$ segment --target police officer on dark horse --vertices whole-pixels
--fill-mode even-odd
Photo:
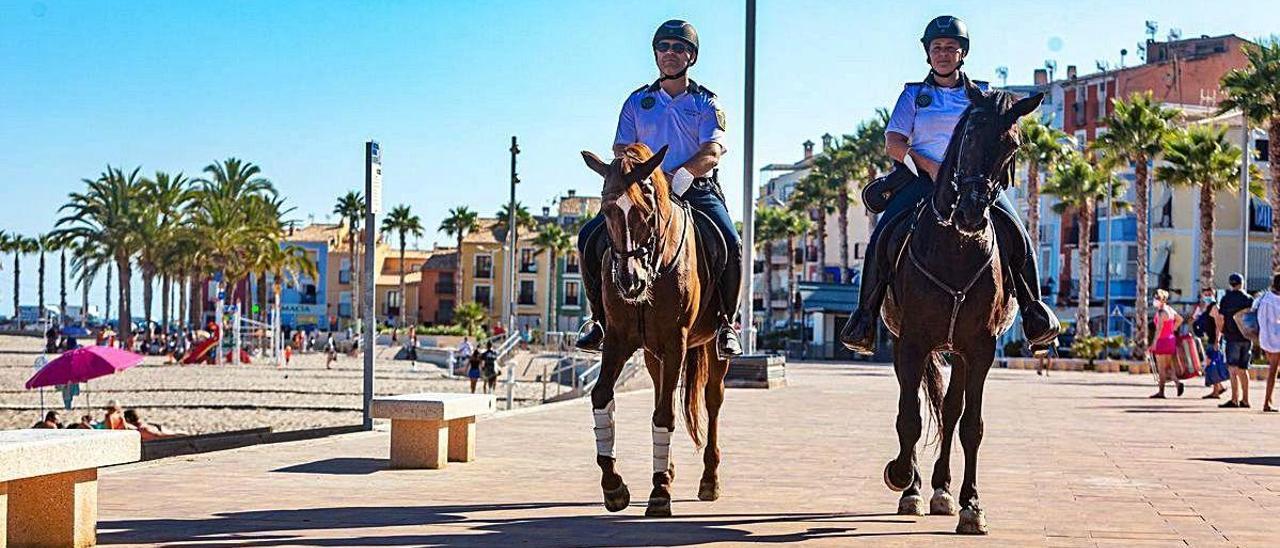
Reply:
[[[741,284],[741,240],[725,205],[714,171],[725,150],[725,118],[714,93],[689,78],[687,72],[698,61],[698,34],[690,23],[680,20],[671,20],[662,24],[653,35],[652,44],[660,78],[634,91],[625,101],[621,111],[613,147],[614,156],[621,157],[629,144],[642,142],[655,151],[667,146],[667,153],[661,167],[670,182],[672,193],[697,210],[707,214],[724,237],[729,255],[718,285],[722,325],[716,339],[717,353],[724,358],[740,355],[742,350],[734,325]],[[603,215],[597,215],[580,230],[578,245],[584,271],[583,279],[592,311],[590,330],[577,341],[576,347],[598,353],[604,341],[606,325],[602,298],[600,240],[606,236]]]
[[[929,196],[957,122],[970,103],[966,90],[970,81],[960,69],[969,51],[970,40],[966,24],[956,17],[943,16],[933,19],[927,26],[921,39],[931,70],[924,82],[907,84],[898,100],[886,129],[886,151],[897,163],[893,173],[869,185],[864,193],[864,202],[870,210],[883,208],[883,213],[870,240],[865,258],[858,307],[842,329],[839,340],[851,350],[868,353],[873,352],[881,307],[890,281],[889,262],[894,258],[877,256],[877,244],[887,227],[901,221],[922,200]],[[1010,200],[1002,192],[992,211],[1000,211],[993,218],[1005,263],[1013,270],[1014,291],[1021,314],[1023,332],[1033,350],[1043,349],[1054,342],[1061,327],[1052,310],[1041,300],[1036,249]],[[986,83],[972,82],[985,92]]]

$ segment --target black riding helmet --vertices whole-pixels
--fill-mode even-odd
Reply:
[[[958,40],[967,54],[969,50],[969,36],[966,24],[960,19],[953,16],[945,15],[934,18],[926,27],[920,40],[927,54],[932,40],[943,38],[950,38]]]
[[[691,47],[694,52],[689,66],[696,64],[699,47],[698,35],[693,25],[684,20],[674,19],[664,22],[655,32],[651,44],[655,49],[659,41],[670,39],[683,41]],[[686,70],[669,78],[676,78],[681,77],[688,71]]]

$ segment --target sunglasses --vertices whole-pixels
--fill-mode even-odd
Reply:
[[[673,52],[677,54],[682,54],[693,50],[692,48],[683,42],[659,42],[654,47],[655,50],[660,53],[665,53],[669,51]]]

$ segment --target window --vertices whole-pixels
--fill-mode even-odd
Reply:
[[[567,281],[565,284],[564,301],[563,305],[567,307],[576,307],[580,306],[580,284],[575,281]]]
[[[474,297],[474,301],[480,304],[486,308],[491,308],[491,287],[487,285],[475,285],[473,291]]]
[[[490,255],[477,255],[475,258],[475,264],[474,277],[480,279],[488,279],[492,278],[493,262],[493,257]]]
[[[577,252],[571,252],[566,255],[565,262],[565,273],[579,273],[580,269],[579,258]]]
[[[520,251],[520,273],[537,273],[534,250],[530,248],[522,248]]]
[[[352,282],[351,258],[343,258],[340,263],[339,282],[343,284],[351,284]]]
[[[1075,131],[1074,137],[1076,142],[1076,147],[1079,152],[1084,152],[1087,144],[1087,135],[1086,130],[1082,129]]]
[[[397,307],[401,306],[401,293],[397,290],[392,290],[387,293],[386,306],[391,307]]]
[[[1107,111],[1107,85],[1105,81],[1099,83],[1097,86],[1097,109],[1096,120],[1102,120],[1106,117]]]
[[[523,305],[535,305],[535,282],[532,280],[520,280],[520,288],[518,296],[518,304]]]
[[[349,291],[339,292],[338,316],[346,318],[353,317],[352,310],[352,293]]]

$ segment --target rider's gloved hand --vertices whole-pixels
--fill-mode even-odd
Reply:
[[[685,168],[681,167],[671,176],[671,185],[672,191],[678,197],[683,195],[692,184],[695,178],[694,175]]]

